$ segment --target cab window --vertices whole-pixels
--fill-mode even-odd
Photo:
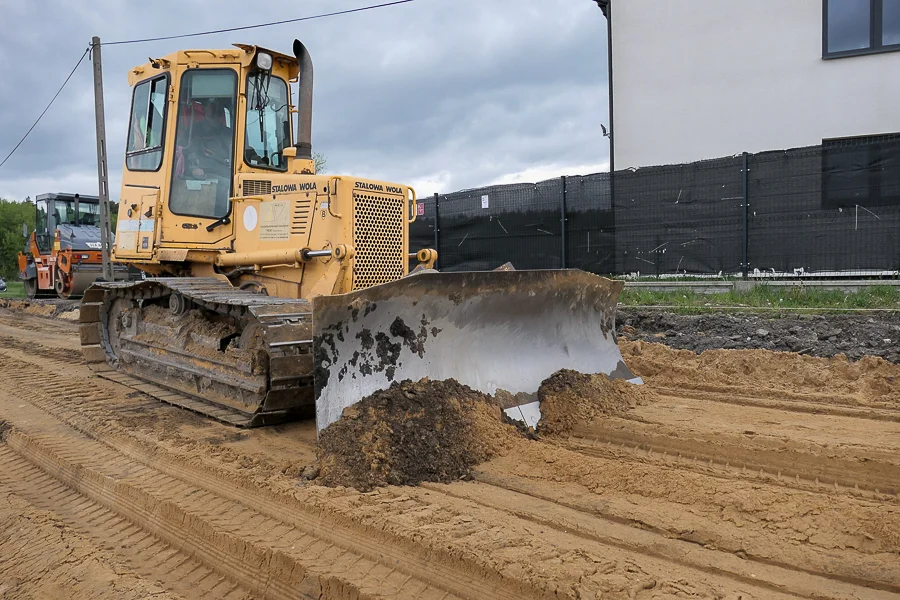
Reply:
[[[175,144],[175,159],[169,203],[170,210],[177,214],[219,219],[229,214],[233,172],[235,113],[238,77],[236,71],[229,69],[195,69],[184,73],[181,82]]]
[[[50,252],[51,248],[51,241],[48,232],[48,200],[38,200],[36,204],[35,239],[37,245],[40,253],[45,254]]]
[[[99,204],[80,202],[78,205],[78,214],[77,216],[79,225],[99,225]]]
[[[47,233],[47,216],[48,204],[46,200],[41,200],[36,202],[36,214],[35,231],[38,233]]]
[[[285,81],[263,72],[258,72],[247,80],[247,105],[244,159],[248,166],[282,171],[286,170],[287,164],[282,154],[284,148],[290,144],[291,130],[291,121],[289,107],[288,89]]]
[[[58,199],[53,202],[53,219],[55,226],[62,225],[75,225],[74,201],[59,200]]]
[[[126,167],[132,171],[155,171],[160,168],[163,154],[163,142],[168,78],[164,76],[142,82],[135,86],[134,90],[128,140],[126,151]]]

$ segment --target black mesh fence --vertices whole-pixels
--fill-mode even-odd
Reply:
[[[656,275],[672,273],[727,273],[740,271],[742,259],[742,158],[724,158],[685,165],[656,167],[616,173],[613,179],[614,191],[616,266],[614,273],[642,273]]]
[[[749,260],[751,273],[803,273],[873,275],[899,270],[900,262],[900,162],[895,158],[861,158],[858,146],[846,145],[760,153],[749,158]],[[890,145],[888,156],[900,153],[900,143]]]
[[[411,231],[411,249],[437,247],[440,269],[449,271],[490,270],[510,261],[517,269],[577,268],[600,274],[687,275],[737,275],[746,271],[750,276],[816,275],[896,275],[900,265],[900,139],[880,138],[859,142],[838,141],[814,147],[736,156],[684,164],[552,179],[535,184],[493,186],[426,198]]]

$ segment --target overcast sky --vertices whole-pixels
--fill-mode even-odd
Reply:
[[[295,36],[305,42],[315,62],[313,148],[328,157],[328,172],[413,184],[421,195],[497,183],[536,181],[559,175],[597,172],[608,169],[608,142],[600,133],[600,123],[607,123],[606,22],[597,5],[589,0],[416,0],[410,3],[351,15],[189,39],[105,47],[103,52],[111,195],[118,198],[130,97],[126,71],[145,60],[185,48],[222,48],[234,43],[258,44],[290,54]],[[0,157],[1,161],[44,107],[95,34],[105,41],[170,35],[279,20],[376,4],[379,0],[307,0],[252,2],[233,0],[155,0],[151,2],[116,0],[0,0],[4,16],[0,44]],[[57,101],[15,155],[0,170],[0,198],[19,199],[51,191],[97,194],[91,65],[86,59]]]

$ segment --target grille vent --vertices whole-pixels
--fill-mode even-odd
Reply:
[[[356,258],[353,279],[353,289],[358,290],[400,279],[404,273],[403,234],[405,227],[405,201],[401,198],[364,194],[354,195],[354,214],[353,235]]]
[[[309,224],[314,197],[297,198],[293,206],[291,226],[291,234],[303,236],[307,235],[309,228]]]
[[[243,196],[266,195],[271,194],[272,188],[272,182],[269,180],[243,180]]]

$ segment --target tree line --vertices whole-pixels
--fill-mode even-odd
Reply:
[[[23,223],[27,224],[29,232],[34,230],[35,208],[32,201],[18,202],[0,199],[0,276],[10,280],[18,279],[18,270],[17,255],[24,249],[25,239],[22,234]]]

